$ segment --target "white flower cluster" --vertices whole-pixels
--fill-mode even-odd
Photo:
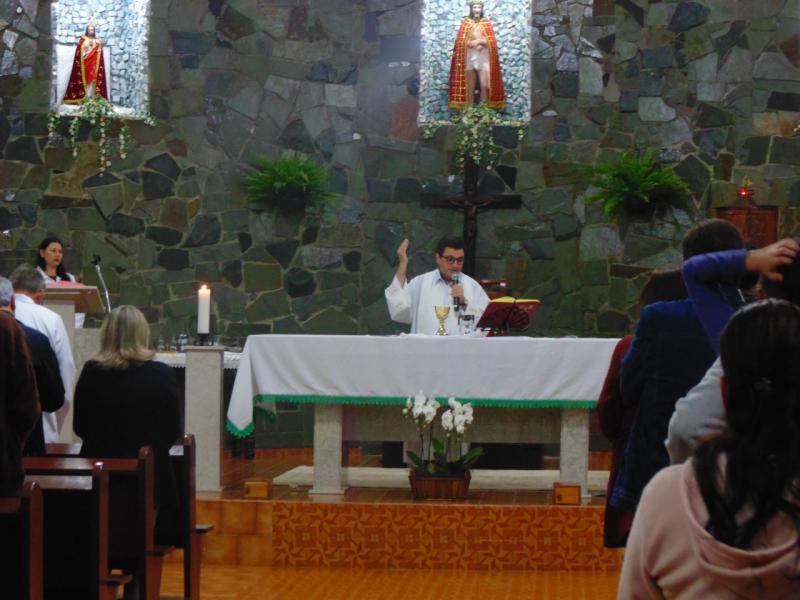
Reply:
[[[406,406],[403,410],[403,414],[407,416],[410,415],[414,421],[421,425],[427,426],[432,423],[440,406],[439,402],[433,396],[427,397],[420,391],[413,399],[407,398]]]
[[[473,423],[473,406],[469,403],[462,404],[451,397],[448,401],[449,409],[443,413],[441,420],[443,429],[448,432],[455,430],[458,435],[463,435],[466,431],[467,426]]]

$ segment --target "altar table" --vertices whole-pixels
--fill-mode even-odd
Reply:
[[[588,459],[588,411],[594,408],[617,340],[596,338],[446,337],[412,335],[384,336],[257,335],[248,337],[240,360],[227,417],[228,430],[239,437],[253,432],[253,406],[272,410],[276,401],[315,403],[314,482],[312,493],[343,493],[341,446],[343,439],[410,441],[416,436],[412,425],[402,419],[400,405],[417,392],[437,396],[444,405],[449,396],[476,406],[474,426],[468,431],[469,442],[561,442],[561,481],[580,483],[585,491]]]

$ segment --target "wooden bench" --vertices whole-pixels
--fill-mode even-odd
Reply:
[[[153,457],[151,447],[142,447],[138,459],[101,459],[109,478],[109,541],[107,555],[109,565],[130,575],[138,584],[141,596],[144,600],[155,600],[159,598],[161,574],[164,556],[171,548],[158,547],[154,542],[155,514],[153,490]],[[98,460],[71,456],[67,457],[30,457],[24,459],[23,466],[30,476],[50,475],[73,476],[86,476]]]
[[[5,590],[3,597],[12,600],[43,600],[43,505],[42,490],[36,482],[29,482],[24,485],[19,497],[0,498],[0,540],[4,540],[0,547],[0,579]]]
[[[195,482],[196,448],[194,436],[186,433],[180,443],[170,448],[170,460],[179,494],[179,510],[171,515],[173,522],[169,532],[156,531],[156,542],[165,546],[172,546],[183,551],[184,581],[184,599],[189,600],[200,600],[200,574],[202,558],[202,536],[214,529],[212,525],[196,524],[196,487]],[[80,444],[46,444],[47,456],[74,456],[80,453]]]
[[[178,525],[173,537],[165,538],[158,537],[158,542],[167,543],[183,550],[184,576],[184,599],[189,600],[200,600],[200,574],[202,559],[202,536],[214,529],[212,524],[196,524],[196,481],[195,477],[196,457],[196,448],[194,435],[186,433],[181,440],[181,444],[173,446],[170,450],[170,460],[178,487],[180,510],[176,518]]]
[[[131,581],[131,576],[112,574],[108,566],[109,540],[108,530],[109,520],[109,475],[102,463],[94,463],[89,475],[76,476],[63,474],[53,475],[26,475],[26,483],[35,482],[41,487],[43,499],[43,580],[44,597],[62,600],[115,600],[119,587]]]

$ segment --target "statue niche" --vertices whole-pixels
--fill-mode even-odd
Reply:
[[[427,0],[422,5],[422,52],[420,68],[420,106],[418,120],[420,125],[449,119],[455,111],[480,103],[500,112],[508,119],[527,121],[530,117],[531,106],[530,81],[531,57],[531,0]]]
[[[51,105],[59,114],[70,114],[91,98],[101,97],[111,103],[116,114],[129,117],[147,113],[149,106],[148,71],[148,44],[150,0],[58,0],[51,5],[51,19],[53,26],[54,48]]]
[[[502,110],[506,105],[502,74],[499,58],[497,42],[491,20],[483,13],[484,2],[469,2],[470,15],[463,19],[455,40],[451,61],[448,103],[449,108],[458,110],[473,105],[475,94],[479,95],[480,103],[497,110]]]

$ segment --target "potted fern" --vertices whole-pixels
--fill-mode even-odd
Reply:
[[[600,202],[606,216],[617,218],[625,214],[636,216],[661,211],[668,206],[680,204],[682,200],[682,194],[687,188],[685,181],[671,169],[663,168],[659,163],[654,152],[650,151],[637,155],[624,153],[614,162],[600,165],[589,169],[590,183],[598,190],[587,199],[591,202]]]
[[[244,178],[244,186],[248,203],[258,206],[263,203],[286,212],[303,212],[310,201],[322,199],[328,196],[326,188],[327,175],[325,170],[305,158],[293,156],[273,160],[265,157],[258,158],[259,171]]]

